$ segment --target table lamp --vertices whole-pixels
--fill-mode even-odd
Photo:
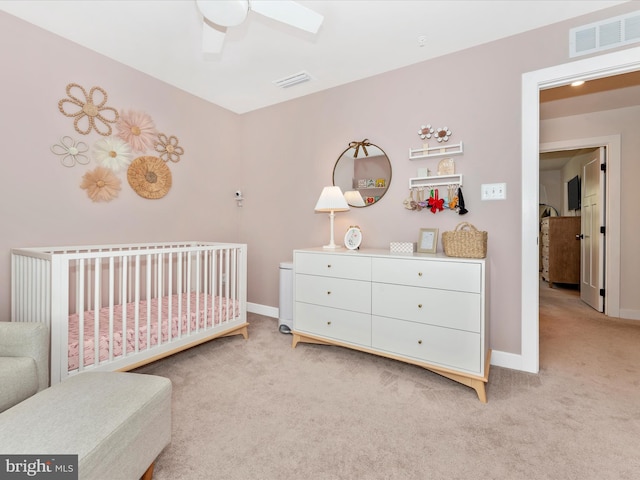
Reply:
[[[349,206],[341,190],[338,186],[328,186],[323,188],[322,192],[315,207],[315,212],[329,212],[330,224],[330,243],[322,247],[326,249],[334,249],[341,248],[341,246],[334,243],[334,212],[339,211],[349,211]]]

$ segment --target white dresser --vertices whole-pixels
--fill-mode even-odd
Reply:
[[[327,250],[319,248],[294,251],[294,311],[293,348],[300,342],[338,345],[418,365],[475,389],[481,402],[486,402],[485,386],[489,375],[490,351],[488,344],[486,289],[486,264],[484,259],[461,259],[432,254],[393,254],[383,250]]]

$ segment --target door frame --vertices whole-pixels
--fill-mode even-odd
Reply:
[[[540,151],[539,112],[540,90],[566,85],[577,80],[590,80],[640,70],[640,46],[522,74],[522,150],[521,187],[522,191],[521,206],[522,210],[521,227],[522,236],[521,251],[521,341],[520,370],[535,373],[539,372],[539,255],[538,251],[539,155]],[[617,228],[618,248],[617,260],[619,264],[619,237],[620,221],[619,214],[620,206],[612,197],[606,206],[609,229]],[[611,183],[615,168],[608,170],[607,180]],[[607,262],[615,262],[615,257],[609,257],[607,251]],[[609,183],[607,191],[617,187]],[[617,177],[619,182],[620,175],[618,167]],[[609,151],[614,145],[608,144]],[[615,243],[607,240],[607,245]]]

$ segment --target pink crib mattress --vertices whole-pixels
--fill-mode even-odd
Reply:
[[[205,317],[209,329],[212,325],[219,325],[221,321],[232,320],[240,315],[240,306],[238,301],[204,294],[199,294],[199,322],[197,318],[196,293],[183,293],[180,313],[178,307],[179,295],[139,302],[138,352],[158,345],[158,309],[161,308],[161,343],[167,343],[169,339],[169,298],[171,298],[171,339],[185,335],[197,328],[201,329],[205,328]],[[126,307],[126,335],[123,335],[123,309],[121,305],[114,306],[113,313],[114,318],[113,337],[113,358],[123,355],[123,337],[126,337],[126,354],[136,352],[135,303],[128,303]],[[69,321],[68,370],[72,371],[79,367],[79,314],[71,314]],[[95,360],[94,322],[94,311],[86,311],[84,315],[84,365],[92,365]],[[105,307],[99,310],[99,361],[109,360],[109,308]],[[151,310],[150,341],[147,346],[147,307],[148,303]],[[227,312],[229,303],[235,303],[233,311]],[[189,300],[190,302],[190,320],[187,315]],[[206,298],[206,317],[204,306]]]

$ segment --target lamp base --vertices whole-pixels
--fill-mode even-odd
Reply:
[[[325,245],[321,248],[326,249],[330,249],[334,250],[335,249],[339,249],[343,248],[342,245],[338,245],[334,244],[333,245],[329,244],[331,245]]]

